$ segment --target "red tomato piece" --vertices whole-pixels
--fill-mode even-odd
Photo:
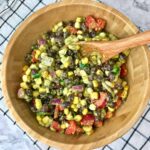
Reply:
[[[118,99],[115,105],[115,109],[118,109],[120,106],[122,102],[120,99]]]
[[[69,26],[67,27],[70,33],[72,34],[76,34],[77,33],[77,29],[75,27]]]
[[[95,118],[93,114],[86,114],[88,115],[84,115],[81,121],[81,125],[93,125],[95,120]]]
[[[53,121],[51,125],[51,127],[55,129],[56,131],[60,131],[61,130],[60,125],[57,121]]]
[[[33,57],[31,61],[34,63],[36,63],[38,60],[37,59]]]
[[[72,121],[69,121],[69,127],[66,129],[65,134],[71,135],[69,134],[75,134],[77,126],[76,127],[76,122],[74,120],[70,120]]]
[[[59,106],[59,110],[62,111],[64,110],[64,107],[61,105],[57,105]]]
[[[105,27],[106,23],[106,21],[101,18],[97,18],[96,21],[97,25],[95,29],[97,31],[101,30]]]
[[[98,107],[96,108],[103,108],[107,105],[106,104],[107,93],[103,92],[100,92],[100,98],[97,100],[96,100],[94,104]]]
[[[123,77],[121,78],[126,77],[127,73],[126,63],[125,65],[125,63],[121,65],[120,76]]]
[[[103,126],[103,122],[101,121],[95,121],[94,125],[97,127],[99,127]]]
[[[96,22],[95,18],[91,16],[87,16],[85,21],[85,25],[90,29],[95,29],[97,25]]]

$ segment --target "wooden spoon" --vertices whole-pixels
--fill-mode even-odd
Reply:
[[[146,32],[139,33],[123,39],[112,41],[103,42],[97,41],[85,42],[80,42],[77,44],[81,45],[83,54],[89,54],[94,51],[95,53],[95,51],[99,53],[103,56],[102,59],[103,63],[104,62],[110,59],[114,56],[130,48],[132,48],[146,44],[150,44],[150,31],[146,31]]]

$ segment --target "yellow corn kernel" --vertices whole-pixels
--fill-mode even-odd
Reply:
[[[43,93],[46,92],[46,89],[41,87],[39,89],[39,93]]]
[[[68,76],[72,76],[74,73],[71,71],[69,71],[68,74]]]
[[[91,96],[91,99],[98,99],[98,95],[99,97],[98,92],[92,92],[90,96]]]
[[[111,113],[112,112],[116,109],[109,107],[108,107],[108,109]]]
[[[42,122],[45,124],[49,124],[51,120],[48,116],[44,116],[46,117],[43,117]]]
[[[89,94],[93,92],[93,89],[91,88],[87,88],[86,90]]]
[[[66,129],[66,127],[67,129],[66,124],[62,123],[64,124],[61,124],[60,128],[61,126],[61,129]]]
[[[48,87],[45,89],[47,94],[48,93],[50,92],[50,91]]]
[[[25,73],[26,75],[30,75],[31,71],[31,70],[32,69],[28,68]]]
[[[79,35],[83,34],[83,31],[82,30],[78,30],[77,33]]]
[[[124,88],[127,84],[127,82],[125,81],[124,82],[123,80],[122,85]]]
[[[37,60],[39,56],[40,56],[41,52],[40,50],[36,50],[35,57]]]
[[[124,88],[125,91],[128,91],[129,88],[127,84]]]
[[[21,82],[23,83],[20,83],[20,87],[24,89],[28,89],[29,88],[27,84],[25,82]]]
[[[30,82],[30,76],[24,75],[22,77],[23,82]]]
[[[76,108],[73,109],[74,112],[77,112],[78,110],[77,106]]]
[[[84,106],[87,104],[86,100],[81,100],[80,103],[83,107]]]
[[[75,22],[74,28],[75,27],[77,29],[79,29],[81,25],[80,26],[80,22]]]
[[[79,63],[79,59],[75,59],[75,64],[77,65]]]
[[[26,65],[23,67],[23,68],[24,73],[29,67]]]
[[[48,71],[43,71],[42,74],[43,79],[44,78],[48,78],[49,74]]]
[[[46,79],[45,81],[44,79],[44,86],[48,87],[48,85],[49,87],[51,82],[50,81]]]
[[[71,106],[72,109],[75,109],[76,107],[75,103],[74,105],[73,103]]]
[[[83,126],[83,130],[86,132],[91,132],[89,131],[93,130],[92,126]]]
[[[81,115],[76,115],[74,118],[74,120],[78,122],[81,121],[82,117]]]
[[[63,94],[66,95],[67,95],[68,91],[68,88],[65,87],[63,91]]]
[[[64,114],[67,115],[69,114],[69,109],[67,108],[64,109]]]
[[[64,72],[61,70],[57,70],[56,73],[56,74],[59,78],[62,74]]]
[[[121,96],[124,100],[127,96],[127,92],[128,91],[124,90],[121,95]]]
[[[93,80],[92,82],[94,87],[97,88],[98,86],[98,81],[97,80]]]
[[[93,132],[93,130],[90,131],[85,133],[88,135],[91,135]]]
[[[63,62],[63,66],[66,68],[68,68],[70,64],[69,60],[68,62],[67,60],[64,64]]]
[[[38,122],[41,122],[42,121],[42,117],[38,115],[37,114],[36,118]]]
[[[81,59],[82,64],[88,64],[88,59],[89,58],[85,57]]]
[[[49,75],[48,78],[49,81],[52,81],[53,80],[51,75]]]
[[[42,107],[42,103],[40,99],[35,99],[35,106],[37,110],[40,110]]]
[[[88,109],[86,108],[85,107],[82,111],[82,114],[85,115],[88,113]]]
[[[33,97],[38,97],[39,96],[39,92],[37,91],[33,91]]]
[[[40,88],[39,85],[35,84],[31,86],[34,88],[32,89],[36,89]]]
[[[89,84],[90,83],[88,78],[89,77],[86,76],[82,77],[83,81],[85,84]]]
[[[80,70],[80,75],[83,76],[87,76],[87,74],[84,70]]]
[[[66,117],[67,120],[72,120],[73,118],[72,114],[70,112]]]
[[[34,80],[36,85],[41,85],[42,83],[42,79],[41,78],[37,78],[35,79]]]
[[[78,104],[79,102],[79,97],[75,96],[73,102],[73,104]]]
[[[93,111],[96,110],[96,106],[94,104],[90,104],[89,107],[89,109]]]

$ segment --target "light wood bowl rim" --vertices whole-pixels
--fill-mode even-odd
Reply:
[[[8,93],[8,90],[6,84],[7,83],[6,78],[6,73],[7,75],[6,69],[8,62],[8,58],[10,54],[11,48],[13,45],[15,41],[14,39],[16,39],[21,33],[28,24],[30,22],[40,15],[51,9],[54,9],[59,7],[63,7],[67,5],[77,4],[86,5],[92,5],[96,7],[96,5],[101,8],[106,10],[108,9],[112,11],[110,12],[116,15],[128,24],[131,29],[134,33],[137,33],[138,32],[138,28],[125,16],[113,8],[112,8],[101,3],[93,2],[92,2],[88,0],[83,0],[82,2],[78,0],[74,1],[68,1],[66,0],[66,2],[64,2],[57,4],[51,4],[39,10],[35,13],[34,13],[23,22],[16,31],[11,38],[6,48],[5,53],[3,58],[2,71],[2,90],[4,97],[6,103],[10,111],[13,115],[16,121],[24,130],[35,138],[38,139],[40,138],[43,142],[47,144],[52,146],[65,147],[69,145],[76,146],[80,146],[78,145],[77,145],[62,143],[48,139],[37,132],[32,130],[20,117],[17,113],[10,99],[11,99]],[[147,87],[145,87],[145,93],[143,93],[143,94],[145,98],[143,101],[143,105],[139,107],[139,108],[136,114],[134,114],[133,119],[128,122],[125,126],[112,135],[98,141],[93,142],[93,144],[100,146],[103,146],[115,140],[123,135],[132,127],[143,112],[148,102],[149,95],[150,91],[150,84],[147,84]],[[145,51],[145,55],[147,55],[147,68],[150,75],[150,53],[148,52],[148,48],[149,47],[145,46],[140,47]],[[147,82],[150,83],[150,77]],[[84,145],[87,145],[88,147],[88,143]],[[149,56],[149,60],[148,58]]]

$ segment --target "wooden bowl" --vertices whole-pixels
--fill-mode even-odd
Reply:
[[[3,62],[2,81],[3,94],[9,109],[14,116],[18,124],[28,133],[35,138],[42,141],[51,146],[57,147],[63,149],[71,150],[90,149],[106,145],[107,144],[120,137],[128,131],[134,124],[138,119],[142,113],[148,101],[150,90],[150,68],[149,64],[150,57],[147,46],[138,47],[136,50],[133,49],[128,59],[128,80],[130,88],[129,95],[127,100],[125,104],[117,111],[115,116],[111,119],[105,122],[105,125],[89,136],[85,135],[75,136],[68,136],[50,131],[49,129],[43,127],[38,124],[33,113],[29,109],[27,105],[24,101],[17,98],[17,91],[21,77],[22,67],[24,63],[24,55],[28,52],[30,47],[36,39],[38,39],[39,35],[48,30],[57,22],[63,20],[67,20],[74,19],[78,16],[82,16],[93,15],[97,17],[101,17],[107,20],[107,25],[106,30],[116,35],[121,38],[137,33],[138,31],[134,24],[122,14],[112,8],[100,3],[94,2],[89,1],[91,0],[67,0],[60,3],[47,6],[40,10],[35,13],[26,20],[17,30],[12,37],[6,49]]]

